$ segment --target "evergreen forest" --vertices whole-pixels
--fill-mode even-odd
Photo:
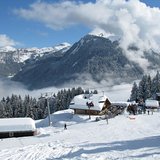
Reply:
[[[133,84],[130,97],[130,101],[136,101],[136,102],[140,100],[140,99],[144,101],[149,98],[151,99],[155,99],[156,93],[160,93],[160,72],[159,74],[158,70],[156,74],[152,79],[150,75],[144,75],[141,80],[140,80],[138,84],[135,81]]]

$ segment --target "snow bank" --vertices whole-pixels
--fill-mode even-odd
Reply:
[[[160,112],[153,113],[153,115],[141,114],[143,115],[134,115],[134,119],[130,119],[128,114],[118,116],[109,120],[108,123],[104,120],[99,121],[95,123],[95,116],[91,116],[91,120],[88,119],[88,116],[83,116],[73,115],[71,110],[65,110],[53,114],[52,116],[56,123],[63,121],[67,123],[67,131],[62,127],[55,127],[54,125],[51,127],[38,128],[41,132],[39,135],[32,137],[15,138],[5,139],[0,142],[0,159],[21,160],[47,160],[51,159],[68,160],[133,160],[160,160],[160,120],[159,122]],[[41,120],[41,121],[45,122],[45,120]],[[39,123],[40,121],[36,122]]]
[[[68,110],[59,111],[54,113],[50,115],[51,119],[51,122],[53,126],[58,126],[58,125],[62,126],[66,121],[71,121],[71,120],[73,117],[74,111],[71,109],[66,109]],[[44,119],[36,121],[36,126],[39,127],[44,127],[48,126],[49,122],[48,117],[47,117]]]

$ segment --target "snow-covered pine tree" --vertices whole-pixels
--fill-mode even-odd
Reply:
[[[138,86],[136,86],[136,85],[134,82],[131,92],[130,99],[131,101],[136,99],[136,96],[140,101],[140,99],[143,100],[141,99],[146,100],[148,98],[154,97],[156,93],[159,93],[160,91],[160,74],[157,70],[157,73],[153,79],[149,76],[151,75],[145,75],[143,76],[141,81],[140,81]],[[136,87],[138,87],[138,89],[137,89]],[[138,92],[136,91],[138,90]]]
[[[15,117],[24,117],[25,115],[25,107],[23,105],[23,101],[20,95],[19,95],[17,100],[17,102],[18,100],[16,109],[15,113]]]
[[[55,99],[55,111],[62,110],[63,109],[62,106],[62,95],[60,91],[57,93],[57,95]]]
[[[99,91],[95,90],[94,89],[93,94],[98,94],[98,92]]]
[[[24,96],[24,101],[19,94],[19,96],[15,95],[12,95],[10,99],[10,97],[4,98],[0,101],[0,105],[1,109],[0,110],[2,113],[0,114],[0,118],[5,117],[30,117],[34,119],[40,119],[44,118],[48,115],[47,106],[45,102],[45,99],[38,100],[38,101],[34,98],[33,98],[28,95]],[[50,112],[52,113],[56,111],[66,109],[68,108],[70,103],[74,96],[81,94],[84,92],[82,88],[80,87],[76,88],[74,88],[66,90],[66,89],[59,91],[56,96],[55,94],[53,97],[48,98],[50,107]]]
[[[146,87],[146,84],[147,78],[145,74],[142,78],[142,79],[139,83],[138,95],[138,99],[143,99],[144,100],[145,99],[145,95],[144,95]]]
[[[130,101],[137,101],[138,97],[138,86],[136,82],[134,82],[133,85],[131,92]]]
[[[5,106],[3,101],[1,101],[0,104],[0,118],[5,118],[6,113],[5,112]]]
[[[18,102],[19,104],[18,96],[13,94],[12,95],[10,99],[10,104],[12,108],[13,113],[12,111],[12,117],[17,117],[16,114],[17,116],[18,105],[19,107]]]
[[[146,99],[151,97],[152,96],[151,89],[151,78],[149,74],[149,76],[145,75],[141,78],[143,79],[139,82],[139,84],[138,99],[141,99],[146,100]]]
[[[152,81],[150,75],[148,75],[147,78],[146,86],[145,95],[146,95],[145,99],[153,97],[152,96],[151,89]]]
[[[26,97],[25,95],[24,103],[26,106],[25,105],[26,110],[26,114],[25,117],[29,117],[34,119],[33,108],[32,104],[31,103],[32,100],[28,94]]]
[[[13,116],[13,112],[12,107],[10,102],[10,98],[8,96],[6,101],[5,108],[5,117],[8,118],[12,118]]]
[[[152,94],[156,94],[156,93],[160,92],[160,74],[157,70],[157,73],[155,77],[154,77],[152,81],[151,90]]]
[[[37,103],[37,111],[38,111],[37,115],[38,119],[42,119],[46,117],[45,116],[48,114],[44,112],[47,110],[45,109],[47,109],[45,101],[45,99],[40,99]]]

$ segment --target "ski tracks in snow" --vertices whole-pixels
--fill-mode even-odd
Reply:
[[[78,156],[78,155],[83,153],[83,148],[79,147],[76,147],[72,145],[65,145],[61,143],[61,145],[58,141],[56,142],[52,142],[54,143],[49,142],[45,144],[42,144],[32,145],[18,149],[16,148],[8,150],[1,150],[0,153],[0,160],[37,160],[47,160],[58,159],[56,160],[65,159],[70,159],[70,155],[72,155],[72,158]]]

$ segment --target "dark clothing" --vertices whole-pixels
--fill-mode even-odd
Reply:
[[[64,129],[66,130],[67,129],[67,125],[65,123],[64,125]]]

